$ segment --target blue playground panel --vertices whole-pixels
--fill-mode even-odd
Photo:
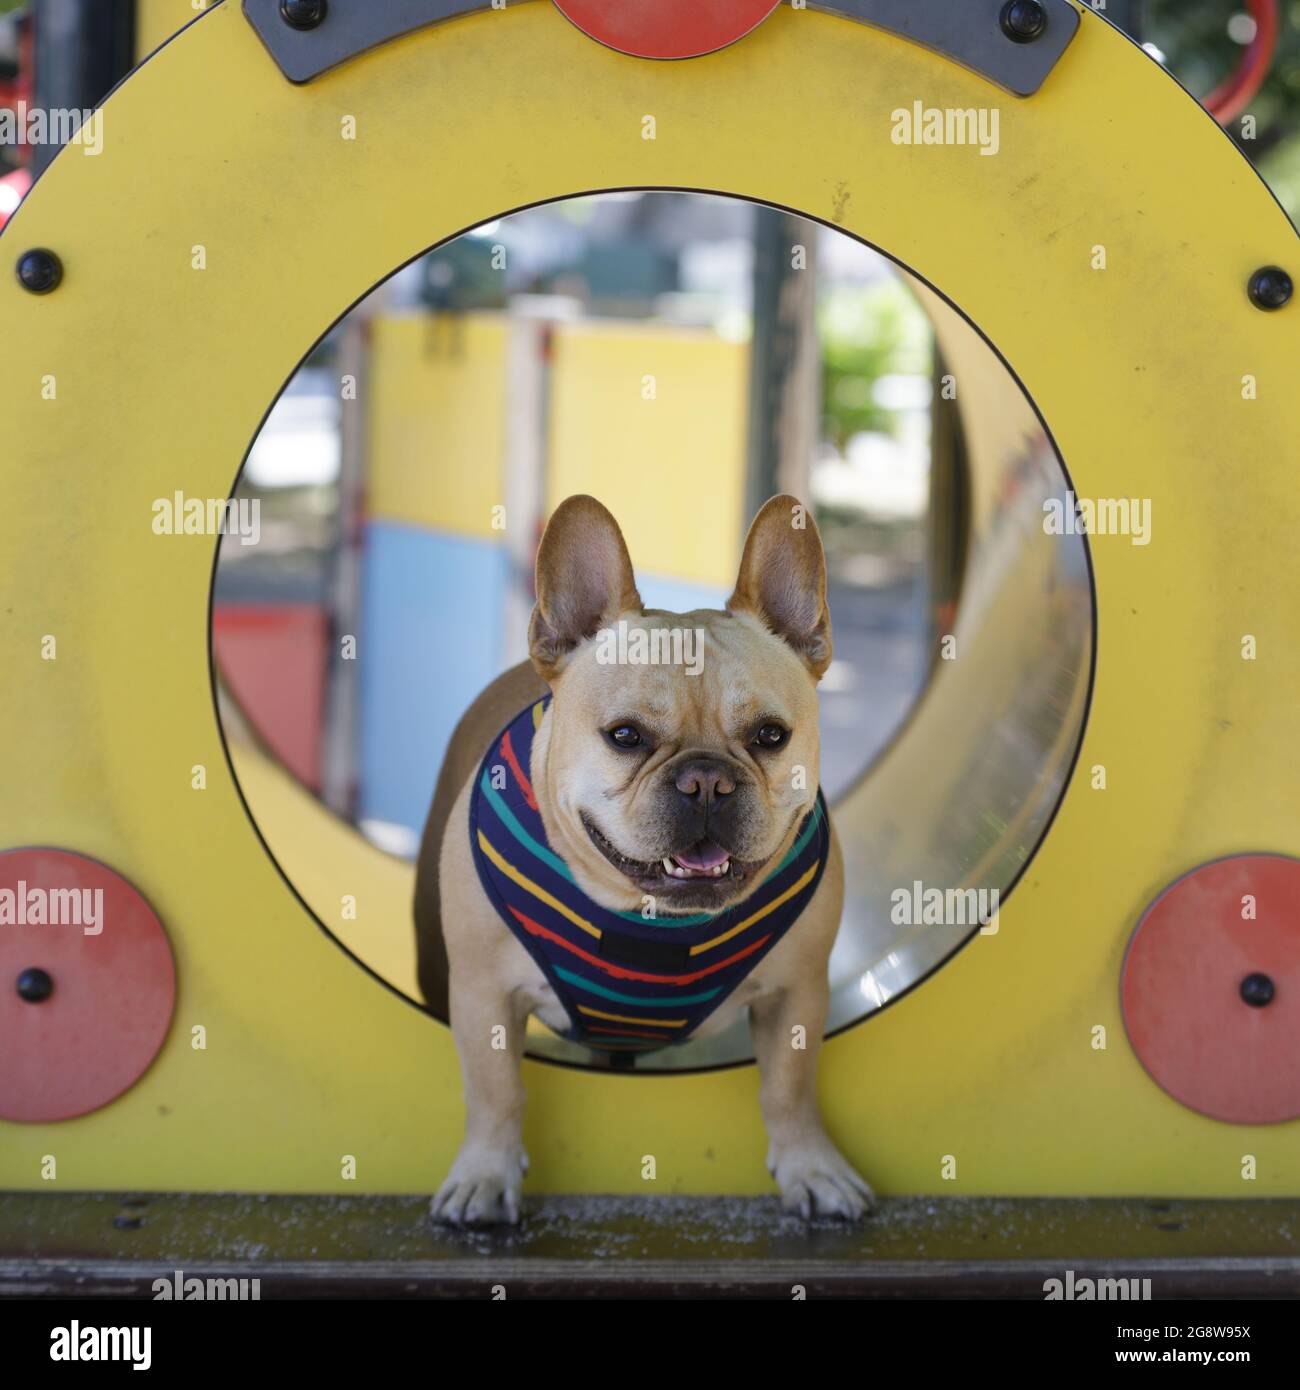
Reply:
[[[359,819],[386,821],[418,832],[422,827],[447,742],[464,709],[501,668],[501,625],[508,570],[504,546],[385,521],[371,521],[366,525],[359,663]]]

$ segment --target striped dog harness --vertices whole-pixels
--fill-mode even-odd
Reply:
[[[821,789],[788,854],[743,903],[714,914],[648,916],[640,911],[614,912],[592,901],[578,885],[565,861],[550,848],[530,779],[532,741],[550,697],[523,710],[493,742],[481,763],[470,806],[470,837],[476,867],[490,902],[548,979],[571,1022],[563,1036],[606,1051],[648,1051],[684,1040],[722,1003],[794,924],[818,887],[829,849],[829,822]]]

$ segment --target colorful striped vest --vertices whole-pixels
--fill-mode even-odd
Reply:
[[[595,903],[579,887],[566,863],[549,846],[530,780],[532,742],[549,697],[522,711],[491,745],[480,767],[470,807],[470,836],[475,863],[488,898],[545,975],[571,1020],[565,1037],[605,1051],[648,1051],[686,1039],[727,997],[794,924],[818,887],[829,849],[829,822],[821,791],[787,855],[743,903],[715,914],[666,914],[647,920],[640,911],[614,912]]]

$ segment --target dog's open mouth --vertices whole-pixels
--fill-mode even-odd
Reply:
[[[722,877],[730,872],[731,860],[729,851],[709,839],[704,839],[690,848],[662,860],[663,869],[672,876],[685,878]]]
[[[733,858],[725,847],[709,839],[704,839],[689,847],[656,861],[640,861],[624,855],[605,837],[588,817],[583,815],[583,823],[593,843],[614,866],[629,877],[640,882],[669,879],[678,881],[711,882],[744,877],[747,866]]]

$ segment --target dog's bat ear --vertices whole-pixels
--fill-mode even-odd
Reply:
[[[820,679],[832,660],[831,623],[826,597],[826,568],[822,541],[810,510],[791,495],[777,495],[767,501],[756,516],[748,532],[735,589],[727,603],[728,611],[751,613],[799,654],[816,679]]]
[[[586,494],[568,497],[553,514],[542,538],[536,565],[537,600],[529,625],[530,656],[537,673],[548,681],[560,671],[568,655],[580,642],[615,622],[621,613],[642,611],[642,601],[637,590],[629,554],[617,521],[601,503]]]

